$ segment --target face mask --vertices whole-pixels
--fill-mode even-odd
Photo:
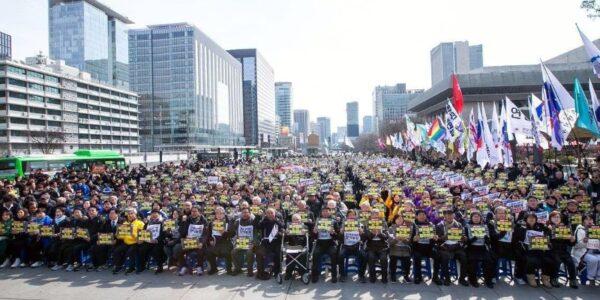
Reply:
[[[239,202],[238,200],[232,200],[232,204],[235,206],[237,206]]]

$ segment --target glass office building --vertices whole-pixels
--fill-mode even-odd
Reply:
[[[12,39],[10,35],[0,32],[0,59],[6,59],[11,57],[12,47]]]
[[[133,24],[132,21],[95,0],[49,0],[49,50],[51,59],[63,60],[69,65],[91,74],[92,78],[102,83],[124,87],[128,87],[128,45],[127,24]]]
[[[243,85],[244,95],[243,99],[244,111],[244,134],[247,145],[270,145],[276,143],[276,139],[278,131],[276,127],[275,90],[274,74],[273,69],[261,54],[255,49],[240,49],[238,50],[228,50],[228,52],[242,63],[243,69]]]
[[[350,137],[358,137],[359,135],[359,107],[358,102],[354,101],[356,102],[350,102],[346,104],[347,120],[347,136]]]
[[[215,145],[232,146],[244,145],[242,105],[242,64],[233,57],[195,26],[185,23],[157,25],[129,31],[129,45],[130,87],[140,95],[141,131],[141,146],[144,151],[163,149],[190,148]]]
[[[276,114],[280,119],[280,126],[285,127],[292,128],[293,124],[293,116],[292,112],[293,104],[293,97],[292,82],[276,82],[275,85],[276,110]]]

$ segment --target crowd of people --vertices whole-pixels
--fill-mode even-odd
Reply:
[[[354,154],[314,158],[302,157],[260,161],[191,161],[163,164],[150,168],[140,167],[108,170],[101,174],[66,168],[50,176],[40,170],[26,177],[0,181],[1,212],[0,237],[0,268],[46,268],[50,271],[110,271],[114,274],[140,273],[150,269],[155,273],[172,272],[180,276],[214,274],[221,268],[229,275],[238,276],[242,273],[265,281],[275,276],[287,281],[297,276],[316,282],[326,273],[332,283],[349,280],[348,273],[352,263],[360,282],[387,281],[420,284],[426,279],[437,285],[450,285],[455,277],[458,285],[493,288],[501,271],[519,285],[561,287],[561,275],[572,289],[580,284],[595,285],[600,279],[600,171],[583,169],[567,175],[560,164],[531,165],[527,163],[481,168],[474,162],[433,159],[429,155],[417,158]]]

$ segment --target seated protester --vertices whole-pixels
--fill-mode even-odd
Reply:
[[[3,261],[2,265],[0,265],[0,268],[6,268],[11,265],[11,260],[10,253],[6,250],[8,250],[8,246],[12,237],[11,230],[12,232],[12,214],[10,210],[3,208],[1,209],[0,232],[0,261]]]
[[[88,220],[84,219],[83,210],[80,208],[75,208],[72,213],[72,223],[71,227],[75,230],[74,235],[72,250],[72,257],[69,264],[66,269],[67,272],[73,271],[77,271],[82,264],[81,257],[81,252],[90,248],[90,240]],[[79,231],[86,233],[84,238],[78,234]]]
[[[569,285],[576,290],[578,288],[577,281],[577,274],[575,266],[569,250],[575,243],[575,238],[572,234],[567,240],[563,237],[556,237],[556,227],[567,227],[568,226],[561,221],[561,215],[559,211],[552,211],[549,216],[549,221],[547,226],[550,232],[552,233],[550,254],[553,260],[553,265],[558,267],[562,263],[564,264],[569,276]],[[550,282],[553,287],[560,287],[558,280],[559,275],[558,274],[559,268],[554,268],[554,272],[551,276]]]
[[[143,241],[145,242],[138,241],[138,246],[140,265],[140,269],[135,272],[138,273],[142,272],[145,268],[149,257],[153,258],[157,266],[155,274],[160,274],[163,270],[163,265],[165,261],[163,247],[164,247],[164,243],[163,220],[162,222],[160,211],[154,208],[150,213],[148,220],[143,229],[149,231],[151,238],[149,242]]]
[[[119,273],[122,269],[124,265],[126,256],[129,260],[129,266],[127,266],[126,273],[133,273],[136,269],[136,255],[138,252],[137,238],[140,230],[144,229],[144,223],[138,219],[137,209],[132,208],[127,209],[126,219],[120,226],[130,227],[129,234],[122,236],[117,236],[118,241],[113,252],[113,257],[114,265],[113,274]]]
[[[27,251],[27,247],[29,236],[25,230],[25,225],[28,219],[28,210],[25,208],[18,208],[11,227],[12,237],[10,241],[8,249],[14,259],[14,261],[10,268],[27,267],[29,258],[26,256]],[[17,232],[15,229],[15,222],[20,222],[24,225],[20,227],[24,230]]]
[[[179,228],[182,223],[179,210],[174,209],[166,220],[174,222],[174,228],[169,228],[163,227],[164,235],[163,237],[164,241],[163,251],[165,255],[167,262],[167,269],[176,264],[176,258],[174,258],[174,248],[176,244],[180,243],[180,239]]]
[[[232,232],[232,237],[236,245],[231,252],[234,268],[233,275],[239,275],[242,271],[242,258],[244,254],[246,258],[247,273],[248,277],[254,276],[253,268],[254,262],[254,255],[256,251],[256,241],[255,230],[256,224],[260,219],[260,218],[253,216],[250,211],[249,206],[241,208],[240,217],[235,220],[230,228]],[[237,246],[239,239],[248,239],[248,248]]]
[[[218,272],[216,261],[216,257],[224,258],[226,262],[226,268],[227,274],[232,275],[232,264],[231,253],[232,249],[230,225],[225,213],[225,209],[220,206],[215,209],[215,218],[209,225],[209,243],[206,252],[210,269],[207,274],[212,275]]]
[[[307,239],[308,227],[304,224],[302,222],[300,215],[296,213],[291,216],[291,221],[288,225],[286,232],[284,243],[288,249],[302,249],[307,246]],[[285,272],[284,280],[289,280],[292,278],[294,270],[298,272],[300,276],[303,276],[309,267],[307,258],[308,252],[308,248],[306,252],[290,253],[286,255],[286,264],[287,266]],[[299,233],[290,232],[290,226],[297,226],[302,228]],[[306,265],[300,265],[300,264],[306,262]]]
[[[173,251],[175,258],[177,259],[178,275],[181,276],[185,275],[188,271],[185,262],[185,256],[194,253],[196,254],[196,274],[199,276],[203,275],[204,271],[203,269],[205,250],[208,241],[209,229],[208,222],[204,216],[200,212],[200,206],[192,206],[189,217],[179,226],[180,243],[175,245]],[[198,248],[194,249],[184,249],[183,245],[186,239],[193,239],[198,241]],[[189,265],[191,269],[194,265]]]
[[[313,234],[313,238],[316,240],[313,252],[312,265],[312,282],[315,283],[319,280],[321,260],[323,255],[329,255],[331,262],[331,282],[336,284],[337,280],[337,235],[339,232],[339,223],[335,221],[335,216],[333,215],[328,207],[324,207],[321,212],[320,216],[317,220],[316,224],[312,232]]]
[[[361,282],[366,282],[365,276],[366,262],[367,259],[366,254],[362,249],[362,245],[361,236],[364,232],[364,223],[359,221],[356,210],[349,209],[346,216],[347,217],[346,221],[342,224],[340,231],[339,239],[341,243],[337,257],[338,259],[337,264],[341,275],[340,280],[342,282],[346,281],[347,277],[347,269],[345,264],[346,260],[349,256],[355,256],[355,257],[359,264],[358,276]]]
[[[332,215],[335,219],[335,221],[339,223],[344,221],[346,217],[341,211],[339,205],[338,207],[338,202],[332,199],[331,199],[327,201],[327,209],[328,207]]]
[[[550,213],[556,210],[559,210],[557,198],[555,196],[551,195],[550,195],[548,196],[547,196],[543,204],[543,208],[546,212]]]
[[[366,229],[363,234],[367,253],[369,270],[369,281],[373,284],[376,280],[376,271],[375,266],[378,261],[381,267],[382,280],[383,284],[388,282],[388,241],[389,235],[387,225],[384,218],[381,215],[379,209],[373,209],[371,212],[371,217],[368,222]]]
[[[296,212],[301,218],[304,222],[303,223],[307,226],[309,230],[312,230],[314,226],[315,218],[312,212],[308,208],[306,203],[303,199],[297,202],[297,205],[298,209]],[[291,218],[286,221],[290,222]]]
[[[583,220],[583,224],[578,225],[574,233],[576,240],[576,242],[571,251],[571,255],[575,263],[579,265],[585,264],[587,271],[587,278],[590,286],[596,285],[596,281],[600,279],[600,241],[597,239],[589,239],[587,230],[590,226],[594,225],[594,221],[590,215],[584,215]]]
[[[539,199],[534,196],[529,196],[527,200],[527,205],[526,209],[522,210],[518,215],[515,222],[516,223],[520,225],[524,225],[525,221],[525,217],[529,212],[535,213],[542,212],[543,210],[539,205]]]
[[[97,206],[90,206],[87,211],[87,226],[88,234],[90,238],[89,245],[88,249],[89,249],[88,253],[90,254],[90,257],[94,257],[91,250],[91,248],[97,245],[98,238],[98,234],[102,227],[104,223],[104,219],[99,215]],[[88,270],[93,267],[93,258],[92,260],[92,264],[87,266]]]
[[[482,266],[485,285],[489,288],[493,288],[495,283],[491,282],[495,272],[495,267],[490,251],[490,242],[488,229],[482,221],[481,212],[475,211],[471,213],[469,224],[466,225],[465,232],[468,240],[467,247],[467,262],[469,277],[469,283],[474,287],[480,287],[477,278],[477,271],[480,263]]]
[[[553,287],[550,283],[550,277],[553,273],[552,259],[549,251],[540,249],[537,248],[537,244],[531,243],[535,239],[550,239],[550,233],[547,227],[537,222],[537,215],[533,212],[528,212],[524,214],[525,224],[516,227],[513,238],[517,244],[517,248],[516,251],[523,254],[516,254],[525,256],[527,280],[528,284],[533,287],[538,287],[538,284],[536,280],[536,270],[542,268],[542,282],[545,287]],[[531,248],[534,244],[536,248]]]
[[[91,243],[90,251],[93,268],[97,271],[102,271],[108,268],[106,265],[108,259],[111,255],[117,243],[115,239],[117,232],[118,226],[122,224],[119,221],[119,212],[113,208],[108,211],[107,218],[103,220],[100,226],[96,235],[96,242]],[[98,238],[99,234],[111,234],[112,239],[112,243],[109,245],[104,245],[99,242]]]
[[[55,215],[53,227],[54,233],[47,256],[50,264],[55,263],[51,270],[56,271],[61,269],[67,265],[68,260],[72,259],[72,239],[69,239],[66,235],[63,239],[62,233],[63,229],[72,227],[72,222],[64,213],[66,209],[62,206],[57,206],[54,211]]]
[[[438,285],[450,285],[449,263],[451,259],[455,259],[460,265],[459,283],[464,286],[469,286],[466,280],[467,268],[467,259],[464,247],[467,240],[465,235],[461,234],[457,241],[454,234],[451,239],[448,231],[453,230],[463,232],[463,225],[456,220],[454,212],[451,208],[448,208],[443,211],[444,219],[435,226],[435,233],[438,237],[437,244],[439,245],[437,254],[434,260],[434,273],[432,281]],[[441,279],[438,275],[438,268],[441,269]]]
[[[576,200],[568,200],[567,205],[567,206],[561,213],[561,222],[570,226],[572,231],[574,231],[579,223],[581,223],[582,215],[578,210],[578,204]]]
[[[516,282],[521,285],[526,284],[523,278],[525,278],[525,259],[517,259],[513,245],[513,232],[514,224],[512,221],[512,216],[507,213],[507,208],[503,206],[495,207],[494,214],[494,219],[488,223],[488,231],[490,238],[491,251],[494,259],[494,266],[498,265],[498,261],[501,257],[510,261],[515,260],[515,264],[514,277]],[[501,227],[497,224],[509,222],[511,226],[508,230],[505,227]]]
[[[281,236],[284,229],[284,225],[281,220],[277,219],[275,210],[272,208],[267,209],[264,217],[260,220],[256,226],[256,228],[259,232],[261,241],[257,249],[256,254],[257,271],[256,274],[257,279],[268,280],[271,275],[265,271],[267,259],[270,257],[273,262],[273,269],[270,271],[275,274],[279,273],[281,268],[280,263]]]
[[[42,258],[42,254],[46,253],[51,241],[51,237],[41,237],[39,233],[34,235],[31,234],[27,248],[28,248],[28,254],[30,261],[35,262],[30,265],[33,268],[39,267],[43,265]],[[41,226],[52,226],[53,220],[45,214],[45,208],[38,208],[33,217],[31,218],[30,223],[35,223]]]
[[[411,238],[413,249],[413,258],[415,266],[414,271],[414,283],[419,284],[423,281],[422,276],[422,271],[421,267],[423,258],[429,259],[434,257],[434,243],[438,240],[438,236],[435,234],[434,225],[430,222],[427,219],[426,213],[422,210],[418,209],[416,213],[415,221],[412,226],[413,228]],[[423,234],[428,234],[424,236],[420,236]]]
[[[389,268],[390,278],[392,282],[397,282],[397,262],[400,261],[403,269],[402,271],[403,277],[405,282],[411,282],[410,276],[411,260],[410,258],[411,254],[411,244],[409,239],[412,234],[412,224],[404,220],[402,214],[398,214],[393,217],[391,226],[389,229],[389,237],[388,241],[390,249],[389,252],[389,260],[390,258]],[[408,236],[404,236],[400,235],[400,228],[408,228]]]

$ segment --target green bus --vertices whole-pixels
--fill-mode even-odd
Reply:
[[[115,151],[101,150],[78,150],[71,154],[45,155],[32,155],[16,156],[0,158],[0,178],[5,179],[13,179],[17,176],[22,177],[40,169],[44,174],[52,175],[65,167],[77,170],[84,170],[96,173],[103,173],[106,169],[115,168],[121,169],[127,167],[124,156]]]

